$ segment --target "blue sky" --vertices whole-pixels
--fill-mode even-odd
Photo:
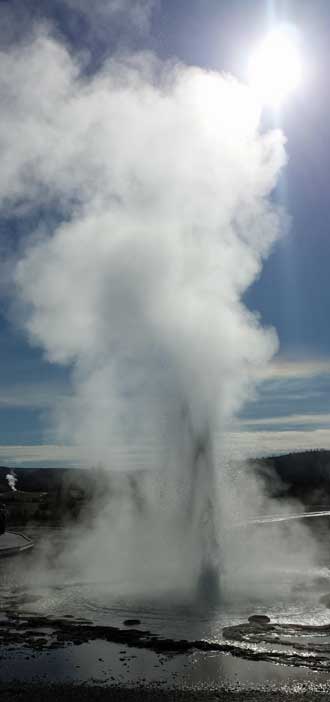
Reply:
[[[265,123],[276,122],[286,135],[289,161],[274,196],[286,209],[290,217],[289,231],[275,246],[258,279],[244,296],[247,306],[259,312],[263,325],[276,327],[281,349],[266,378],[261,380],[257,396],[243,408],[240,417],[230,429],[237,439],[251,445],[251,454],[298,448],[330,447],[330,324],[329,256],[330,252],[329,176],[330,168],[330,121],[328,115],[328,40],[330,29],[330,7],[327,0],[274,2],[257,0],[164,0],[147,12],[131,17],[125,12],[107,17],[107,24],[101,22],[103,2],[93,4],[94,12],[80,0],[41,2],[34,5],[35,17],[27,12],[25,2],[0,0],[0,16],[3,20],[0,39],[4,52],[11,43],[24,40],[31,33],[32,21],[52,20],[56,33],[77,53],[88,50],[87,71],[93,72],[118,42],[133,49],[148,48],[163,58],[174,57],[185,63],[233,73],[244,80],[247,53],[271,22],[286,20],[296,25],[302,37],[306,75],[299,92],[288,101],[280,115],[265,114]],[[31,347],[17,325],[16,312],[4,286],[0,319],[0,462],[23,465],[71,462],[71,454],[54,448],[50,419],[54,400],[59,401],[71,392],[68,368],[46,362],[41,349]],[[46,217],[56,217],[56,208],[50,212],[39,211],[31,221],[25,217],[0,222],[1,250],[16,252],[22,240]]]

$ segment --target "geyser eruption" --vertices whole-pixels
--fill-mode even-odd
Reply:
[[[4,109],[0,132],[4,152],[0,188],[5,215],[28,218],[35,223],[45,211],[15,266],[16,297],[22,306],[22,321],[32,344],[42,346],[49,362],[67,365],[72,368],[72,396],[53,410],[58,441],[75,445],[82,461],[124,474],[143,468],[144,509],[140,515],[132,505],[132,492],[122,491],[113,510],[103,503],[91,531],[76,552],[85,568],[89,561],[94,573],[113,574],[130,581],[132,590],[163,586],[207,589],[220,558],[222,505],[226,498],[226,478],[221,467],[221,433],[226,422],[249,396],[256,374],[277,348],[274,332],[262,329],[257,319],[241,302],[242,294],[260,272],[262,262],[278,233],[280,219],[269,197],[285,159],[281,132],[260,133],[258,108],[249,90],[232,77],[172,63],[163,63],[150,53],[110,59],[94,74],[85,75],[83,67],[60,42],[42,32],[30,43],[3,56],[0,78]],[[24,115],[25,143],[20,138]]]
[[[208,422],[197,435],[194,430],[189,413],[189,409],[185,408],[183,415],[183,420],[180,430],[183,434],[187,431],[185,453],[187,484],[187,529],[194,532],[196,541],[195,548],[200,554],[200,571],[197,582],[197,595],[203,599],[207,597],[208,600],[218,599],[219,581],[219,567],[220,545],[216,527],[218,521],[215,513],[219,508],[219,502],[216,496],[216,481],[214,459],[214,451],[212,444],[211,428]]]

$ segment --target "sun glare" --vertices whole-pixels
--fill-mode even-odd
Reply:
[[[268,34],[255,50],[249,62],[248,70],[249,84],[262,102],[275,107],[281,105],[285,98],[299,86],[302,76],[302,62],[296,39],[287,28],[278,28]]]

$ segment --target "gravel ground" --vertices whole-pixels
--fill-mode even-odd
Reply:
[[[79,685],[66,684],[62,685],[56,684],[47,685],[34,683],[24,684],[19,682],[4,685],[0,683],[0,692],[1,702],[27,701],[38,702],[73,702],[77,701],[82,702],[133,702],[278,702],[329,702],[330,694],[330,687],[322,690],[300,690],[296,692],[289,691],[285,692],[282,688],[278,690],[246,690],[238,691],[220,690],[216,692],[173,690],[161,690],[143,687],[132,688]]]

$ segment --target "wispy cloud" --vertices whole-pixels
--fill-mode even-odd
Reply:
[[[68,399],[70,392],[69,387],[52,381],[46,382],[40,382],[36,381],[31,383],[21,383],[3,384],[0,388],[0,409],[20,408],[27,409],[47,409],[64,402]]]
[[[262,372],[262,377],[266,379],[271,379],[278,380],[283,379],[285,380],[297,378],[312,378],[324,374],[330,374],[330,359],[314,359],[292,360],[281,358],[277,358],[265,369]]]
[[[80,463],[77,454],[77,450],[73,447],[56,445],[54,444],[41,445],[0,445],[0,461],[7,465],[27,466],[32,465],[37,466],[41,464],[45,466],[51,463],[59,466],[63,465],[72,466],[78,466]]]
[[[229,432],[224,436],[225,450],[225,455],[230,459],[240,459],[274,455],[276,454],[317,449],[326,449],[330,450],[330,429],[315,429],[313,430],[263,431],[245,431]]]
[[[287,424],[288,426],[293,425],[322,425],[327,424],[330,430],[330,413],[323,413],[307,414],[301,413],[303,414],[298,414],[275,416],[261,418],[247,419],[243,419],[238,423],[242,426],[279,425]]]
[[[329,400],[330,384],[330,361],[326,359],[312,359],[300,361],[292,361],[277,359],[264,373],[254,400],[246,404],[239,418],[237,426],[245,431],[249,428],[254,431],[268,428],[274,430],[280,428],[284,431],[298,429],[324,429],[330,426]]]

